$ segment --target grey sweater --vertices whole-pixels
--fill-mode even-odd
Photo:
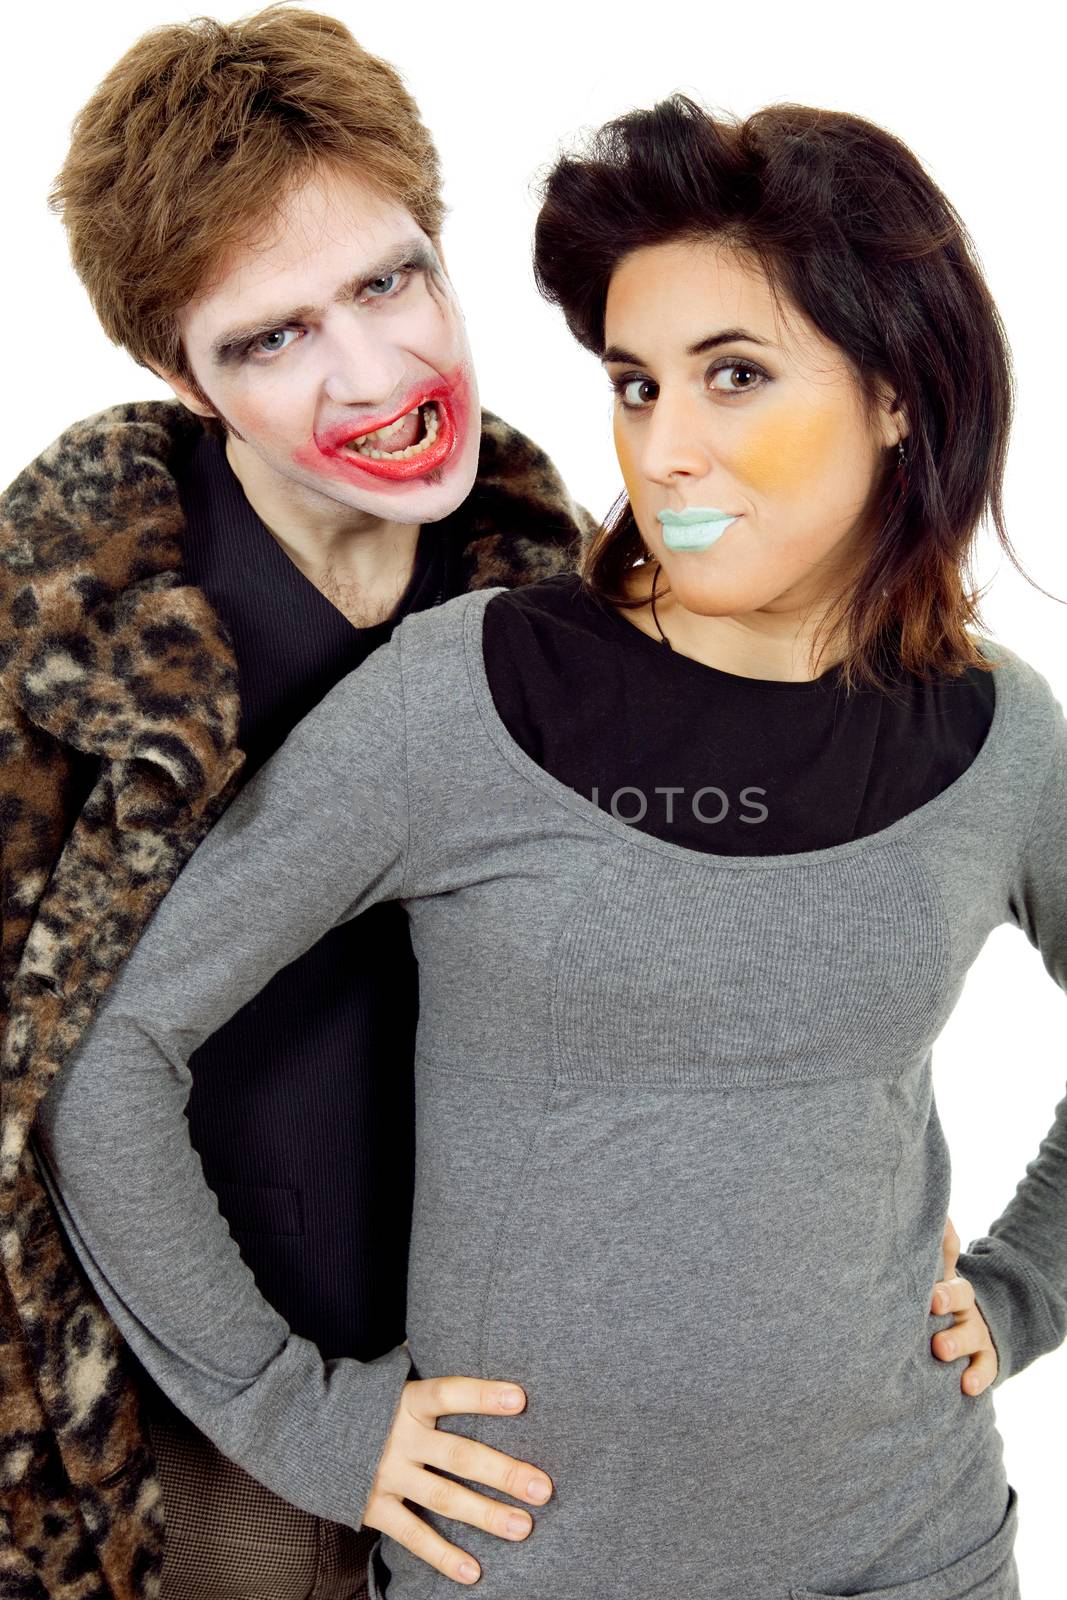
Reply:
[[[1067,721],[1045,678],[1007,648],[981,641],[997,665],[994,722],[972,766],[936,797],[882,831],[828,848],[761,858],[700,853],[633,829],[542,770],[510,737],[491,701],[480,627],[492,588],[406,618],[378,651],[329,693],[235,801],[168,894],[41,1110],[40,1143],[71,1238],[103,1299],[143,1363],[207,1436],[269,1486],[305,1509],[357,1527],[406,1378],[457,1373],[519,1381],[530,1398],[521,1417],[456,1416],[438,1423],[544,1467],[556,1486],[529,1539],[516,1545],[428,1513],[445,1534],[479,1557],[485,1600],[776,1600],[877,1590],[881,1600],[1015,1600],[1015,1489],[1006,1482],[991,1390],[969,1397],[928,1342],[953,1316],[930,1317],[951,1173],[933,1092],[930,1052],[991,929],[1017,923],[1067,991]],[[324,1361],[263,1301],[207,1189],[183,1119],[190,1052],[330,927],[390,898],[405,905],[420,970],[415,1214],[409,1268],[407,1343],[372,1362]],[[1004,1213],[961,1259],[999,1350],[999,1383],[1063,1341],[1067,1330],[1067,1100]],[[458,1588],[387,1538],[388,1600],[443,1600]]]

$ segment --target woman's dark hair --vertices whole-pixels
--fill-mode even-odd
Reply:
[[[824,623],[841,642],[843,681],[885,686],[880,664],[889,659],[918,674],[987,666],[967,628],[982,625],[970,572],[973,540],[987,506],[1003,547],[1022,573],[1003,521],[1002,485],[1015,392],[1006,333],[962,220],[907,146],[879,126],[851,114],[790,103],[771,105],[742,120],[713,115],[688,97],[677,93],[652,108],[618,117],[595,132],[585,150],[561,156],[542,181],[533,268],[540,293],[560,306],[575,337],[598,356],[604,350],[604,311],[610,277],[634,249],[681,239],[714,240],[750,254],[761,265],[776,303],[792,302],[847,359],[872,418],[881,379],[908,415],[907,470],[900,470],[897,448],[887,449],[884,474],[874,486],[861,531],[869,553],[857,583],[838,599]],[[625,495],[582,552],[581,571],[584,587],[602,601],[626,607],[625,574],[647,551]]]

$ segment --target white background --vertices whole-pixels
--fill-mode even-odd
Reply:
[[[744,115],[773,100],[793,100],[867,115],[907,141],[959,210],[971,232],[1014,349],[1019,393],[1006,496],[1009,531],[1023,566],[1044,589],[1067,601],[1064,495],[1063,163],[1064,159],[1062,53],[1046,33],[1056,14],[1029,3],[995,7],[897,0],[892,6],[698,2],[591,5],[545,0],[528,5],[325,1],[366,46],[400,67],[438,141],[446,176],[445,253],[467,315],[485,404],[527,432],[552,454],[578,499],[602,514],[621,486],[611,446],[607,385],[594,359],[574,345],[557,311],[539,302],[528,265],[536,173],[582,128],[681,88],[723,111]],[[5,483],[70,421],[121,400],[166,394],[161,384],[107,344],[69,267],[61,227],[46,211],[45,194],[63,156],[70,120],[100,78],[144,29],[206,10],[171,0],[104,0],[94,5],[22,6],[4,25],[4,93],[0,101],[6,178],[4,274],[6,372],[0,479]],[[955,1162],[951,1215],[964,1243],[986,1230],[1012,1194],[1064,1093],[1067,1027],[1064,998],[1019,930],[1002,926],[989,938],[936,1052],[937,1101]],[[1048,1600],[1061,1593],[1067,1348],[1032,1365],[994,1395],[1009,1477],[1021,1497],[1017,1556],[1025,1600]],[[1067,609],[1023,582],[989,536],[980,545],[986,628],[1041,670],[1067,705]],[[228,6],[212,13],[229,20],[243,12]]]

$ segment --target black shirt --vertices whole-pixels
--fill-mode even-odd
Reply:
[[[565,784],[632,825],[689,848],[731,855],[790,853],[835,845],[886,827],[946,788],[972,762],[991,724],[995,693],[992,674],[974,666],[955,679],[942,674],[929,683],[898,671],[892,694],[866,688],[846,696],[837,665],[807,683],[746,678],[703,664],[648,636],[617,610],[588,595],[576,575],[563,574],[496,596],[485,607],[484,632],[487,673],[495,704],[509,732],[532,759]]]
[[[413,1180],[413,1054],[418,1009],[417,970],[402,906],[387,902],[336,928],[285,969],[190,1057],[193,1085],[187,1113],[192,1140],[233,1235],[261,1290],[297,1333],[316,1341],[325,1357],[345,1354],[368,1360],[403,1341]],[[238,665],[241,712],[239,744],[248,754],[245,772],[250,777],[326,692],[388,638],[401,616],[437,603],[448,594],[454,564],[440,522],[421,529],[411,579],[391,618],[357,629],[297,568],[252,509],[227,461],[222,440],[206,432],[178,480],[187,526],[183,566],[229,628]]]

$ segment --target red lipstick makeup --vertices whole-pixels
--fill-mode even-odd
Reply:
[[[327,459],[349,482],[370,479],[401,483],[420,478],[443,465],[452,454],[468,422],[469,402],[460,367],[452,375],[439,376],[414,386],[400,404],[388,414],[360,420],[358,429],[350,422],[338,424],[316,435],[314,441],[294,452],[294,459],[321,472]],[[418,432],[414,441],[403,450],[390,452],[390,437],[402,437],[407,429],[394,429],[392,436],[386,430],[418,410]]]

